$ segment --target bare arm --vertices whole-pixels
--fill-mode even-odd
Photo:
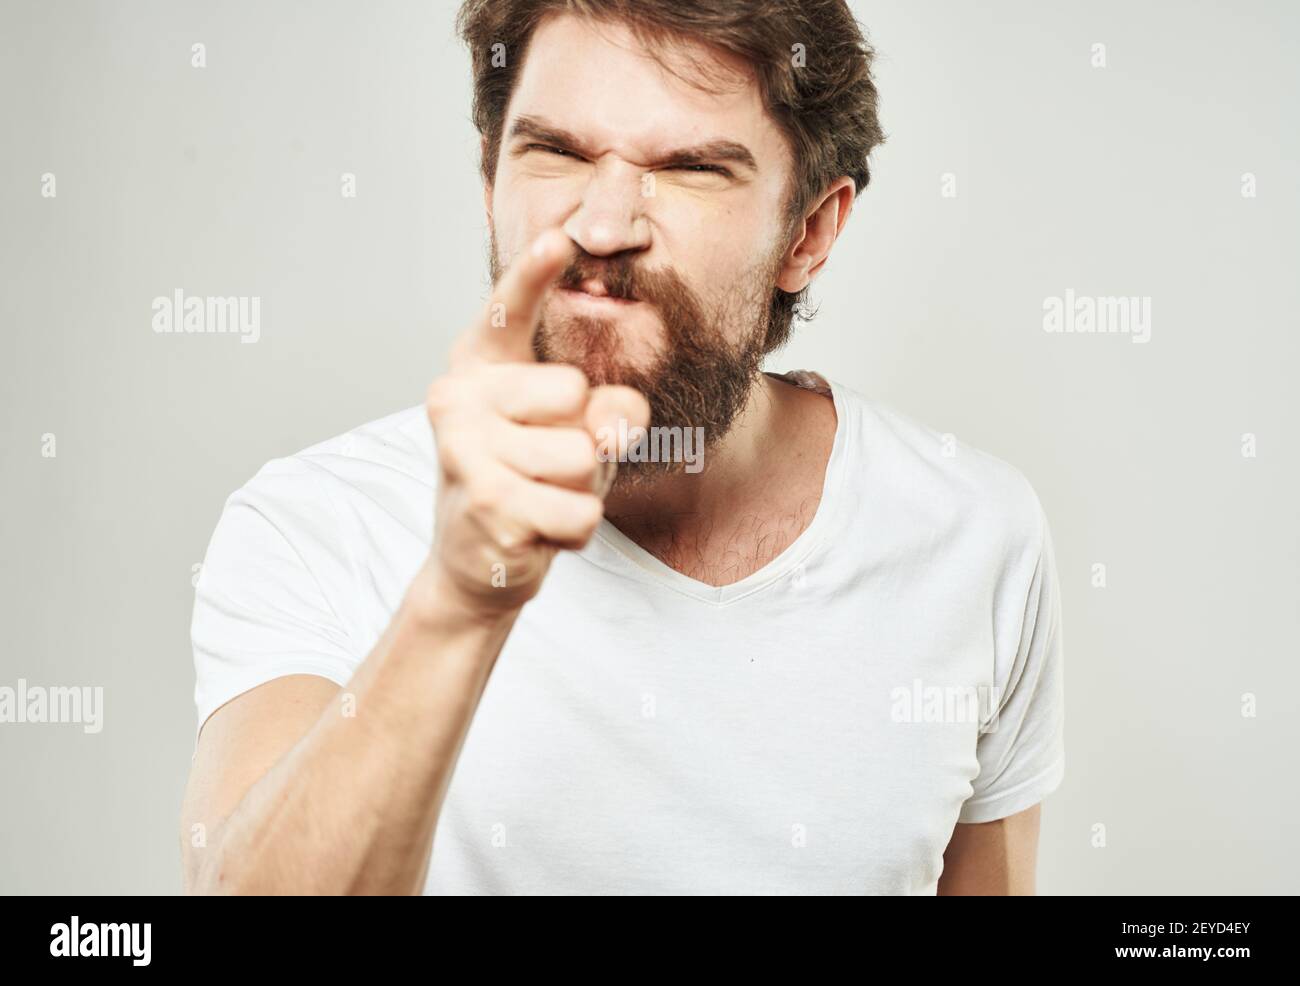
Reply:
[[[183,810],[185,887],[191,893],[418,893],[422,888],[438,813],[457,757],[493,663],[513,620],[477,624],[435,609],[422,610],[408,601],[345,690],[322,678],[299,675],[274,680],[232,701],[212,715],[202,731]],[[204,846],[193,846],[194,825],[202,825]]]
[[[1036,891],[1036,865],[1041,806],[1035,805],[1016,814],[990,822],[956,825],[944,855],[944,869],[938,884],[938,895],[1034,895]]]
[[[456,344],[450,372],[432,382],[426,404],[439,458],[435,528],[429,559],[411,585],[385,633],[342,691],[322,678],[299,674],[274,680],[232,700],[210,717],[200,737],[183,811],[183,851],[186,889],[201,893],[419,893],[425,881],[438,816],[459,754],[487,680],[522,606],[536,594],[557,550],[585,546],[603,515],[603,483],[593,437],[625,418],[631,430],[649,423],[645,397],[626,387],[591,387],[576,367],[535,363],[531,344],[547,289],[572,254],[572,242],[551,230],[510,266],[478,321]]]

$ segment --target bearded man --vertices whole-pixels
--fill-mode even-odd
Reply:
[[[1049,529],[1036,493],[1019,471],[816,373],[764,374],[763,359],[782,345],[869,179],[868,155],[882,140],[869,46],[843,0],[468,0],[457,22],[471,52],[493,291],[476,323],[465,328],[424,403],[267,465],[226,503],[202,570],[192,622],[200,731],[183,816],[186,887],[194,893],[1033,893],[1040,802],[1064,776],[1060,599]],[[684,435],[702,436],[698,461],[645,448],[684,448]]]

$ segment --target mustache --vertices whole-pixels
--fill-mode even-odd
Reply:
[[[645,270],[630,256],[599,258],[586,254],[576,256],[559,275],[556,282],[561,287],[577,291],[587,281],[598,281],[611,298],[657,303],[686,294],[685,285],[676,273],[668,269]]]

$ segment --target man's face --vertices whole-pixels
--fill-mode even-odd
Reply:
[[[791,165],[787,144],[764,110],[758,88],[744,64],[715,50],[687,44],[669,50],[667,62],[685,78],[678,78],[647,54],[626,27],[559,15],[546,19],[534,33],[508,111],[489,201],[493,280],[542,229],[561,225],[579,250],[548,299],[538,331],[538,356],[582,367],[593,383],[625,383],[639,388],[650,400],[653,424],[705,428],[706,442],[719,440],[743,405],[760,363],[772,295],[786,244],[783,217]],[[707,88],[694,86],[700,65],[709,72]]]

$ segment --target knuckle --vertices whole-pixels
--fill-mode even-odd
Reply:
[[[589,538],[599,525],[603,516],[604,504],[599,498],[593,495],[582,495],[572,508],[573,522],[578,533],[584,539]]]
[[[574,427],[557,427],[553,429],[554,452],[566,461],[575,461],[589,457],[594,457],[595,447],[592,437],[584,430]]]
[[[458,479],[472,474],[474,461],[483,457],[468,430],[447,423],[435,437],[439,463],[447,474]]]
[[[560,458],[566,472],[581,478],[591,478],[595,474],[597,467],[597,455],[595,446],[590,436],[575,429],[567,429],[560,441]]]
[[[457,476],[461,475],[462,459],[458,445],[452,441],[443,440],[437,442],[436,448],[439,465],[448,476]]]
[[[502,552],[508,555],[517,554],[529,545],[530,537],[526,532],[516,527],[512,527],[500,532],[497,536],[497,543]]]
[[[585,406],[590,388],[585,374],[577,367],[566,365],[556,365],[554,375],[554,386],[557,400],[570,409],[577,410]]]
[[[466,483],[466,503],[470,512],[479,516],[489,516],[497,513],[505,497],[504,485],[500,479],[489,476],[475,476]]]

